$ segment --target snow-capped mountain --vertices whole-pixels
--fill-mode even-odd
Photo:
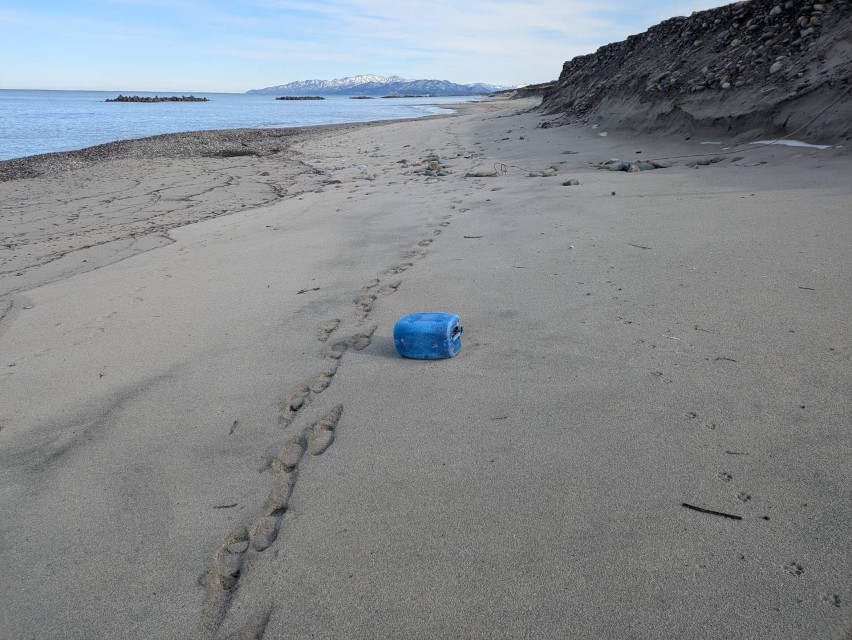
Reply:
[[[395,76],[386,77],[367,74],[331,80],[307,80],[246,91],[250,94],[299,95],[363,95],[367,96],[402,95],[434,96],[449,95],[471,95],[487,93],[508,88],[482,83],[462,85],[443,80],[413,80]]]

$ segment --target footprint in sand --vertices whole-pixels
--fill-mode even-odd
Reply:
[[[353,316],[360,319],[365,319],[372,309],[374,301],[376,300],[376,296],[372,294],[368,294],[360,296],[356,303],[356,308]]]
[[[286,472],[292,471],[298,464],[304,452],[304,440],[301,434],[290,437],[284,444],[272,463],[271,467],[277,471]]]
[[[802,575],[804,573],[804,569],[799,563],[795,562],[790,562],[789,564],[785,565],[784,569],[792,575],[797,577]]]
[[[325,352],[326,356],[332,359],[338,360],[342,357],[346,350],[347,346],[346,342],[337,342],[326,348]]]
[[[322,417],[322,419],[315,424],[308,439],[307,449],[309,454],[313,456],[321,455],[334,441],[336,427],[342,414],[343,409],[343,405],[337,405]]]
[[[361,292],[362,294],[366,293],[379,284],[379,279],[373,279],[366,283],[361,287]]]
[[[401,281],[398,280],[387,283],[376,292],[381,295],[387,295],[391,294],[396,291],[401,284]]]
[[[370,345],[372,336],[377,329],[377,325],[373,324],[368,328],[363,330],[354,336],[352,342],[352,348],[358,351],[361,351]]]
[[[836,607],[840,607],[841,599],[835,594],[822,593],[820,596],[821,601],[832,606]]]
[[[213,571],[215,575],[223,585],[230,584],[231,580],[236,581],[242,570],[243,555],[248,548],[248,530],[244,527],[240,527],[230,533],[215,554]]]
[[[240,527],[229,534],[214,554],[212,567],[204,576],[201,581],[202,585],[206,587],[207,596],[200,622],[200,628],[208,634],[215,633],[219,628],[226,615],[243,570],[243,564],[249,541],[249,530],[245,527]]]
[[[280,517],[272,516],[259,516],[252,524],[249,530],[252,548],[256,551],[261,552],[268,548],[274,542],[277,537],[279,529]]]
[[[310,390],[314,393],[319,394],[329,387],[339,367],[339,359],[329,358],[326,363],[322,372],[310,383]]]
[[[388,275],[395,275],[403,272],[412,266],[412,263],[408,262],[403,262],[393,267],[388,273]]]
[[[721,480],[725,482],[729,482],[732,480],[732,476],[730,473],[724,472],[718,472],[717,477]]]
[[[334,318],[335,319],[326,320],[320,327],[317,332],[317,337],[319,341],[326,342],[331,334],[336,330],[340,323],[340,319]]]
[[[419,258],[424,256],[428,253],[423,250],[417,250],[411,249],[413,250],[406,251],[399,255],[401,259],[408,260]]]
[[[744,491],[740,491],[736,494],[736,498],[741,501],[741,502],[746,503],[752,500],[752,496],[746,492]]]
[[[283,515],[289,505],[289,501],[293,491],[297,477],[297,472],[295,470],[285,473],[281,473],[277,475],[266,502],[263,508],[262,515],[275,517]]]
[[[298,386],[289,393],[279,414],[279,421],[284,424],[288,424],[298,412],[308,401],[310,394],[310,389],[306,386]]]
[[[419,247],[426,247],[430,245],[433,241],[432,239],[424,239],[417,243]]]
[[[226,547],[227,552],[230,554],[236,555],[244,553],[248,549],[249,545],[248,540],[241,540],[234,542]]]

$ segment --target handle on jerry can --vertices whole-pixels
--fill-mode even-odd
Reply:
[[[454,339],[462,338],[461,337],[463,333],[463,328],[461,325],[457,324],[453,329],[451,337],[451,339],[456,340]]]

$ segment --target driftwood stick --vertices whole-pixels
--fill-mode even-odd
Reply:
[[[734,515],[713,510],[706,509],[689,504],[684,502],[682,506],[687,508],[693,510],[703,513],[714,515],[736,520],[740,520],[743,518],[740,516]]]

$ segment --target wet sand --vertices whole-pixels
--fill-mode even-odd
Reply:
[[[302,137],[278,152],[226,158],[122,158],[48,176],[0,183],[5,244],[0,329],[0,528],[3,596],[0,636],[81,638],[524,637],[832,638],[850,630],[850,438],[852,366],[848,147],[819,150],[775,146],[725,155],[724,161],[692,169],[686,163],[720,152],[695,140],[633,138],[586,127],[537,128],[543,118],[524,101],[471,105],[453,117],[365,126]],[[462,352],[452,360],[412,361],[397,356],[391,330],[399,315],[424,310],[453,311],[465,326]],[[595,163],[689,155],[666,169],[633,173],[598,170]],[[445,160],[447,176],[424,176],[434,154]]]

